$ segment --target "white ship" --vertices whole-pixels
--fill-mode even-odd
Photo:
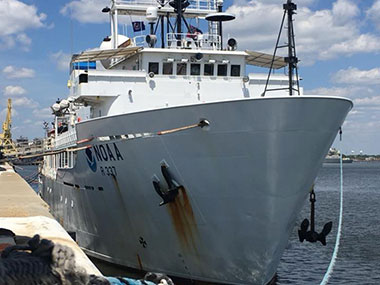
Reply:
[[[292,80],[292,59],[250,51],[238,51],[236,40],[222,37],[222,22],[234,19],[233,15],[222,12],[222,1],[208,0],[183,1],[115,0],[102,11],[110,14],[111,35],[105,39],[99,48],[84,52],[72,58],[68,98],[53,105],[55,115],[55,130],[49,133],[49,141],[40,180],[41,193],[56,218],[75,236],[78,243],[90,255],[115,264],[146,271],[157,271],[184,278],[226,284],[267,284],[273,277],[298,215],[327,152],[352,105],[350,100],[336,97],[303,95],[301,87],[294,93],[296,83],[284,75],[272,75],[267,83],[267,74],[245,73],[248,65],[277,68],[289,67]],[[127,16],[147,17],[148,35],[127,38],[119,34],[119,17]],[[189,25],[189,19],[209,21],[196,27]],[[143,22],[134,22],[135,31],[144,28]],[[286,5],[295,5],[289,0]]]

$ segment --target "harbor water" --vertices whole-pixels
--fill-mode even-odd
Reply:
[[[333,272],[330,279],[329,284],[380,284],[380,162],[355,162],[351,164],[344,164],[344,201],[342,234],[339,251]],[[333,228],[327,239],[327,246],[323,246],[319,243],[299,242],[297,232],[299,226],[303,219],[310,217],[310,203],[306,201],[293,232],[278,269],[278,285],[287,284],[320,284],[331,260],[337,232],[339,209],[339,191],[340,183],[339,164],[325,164],[320,171],[315,185],[316,199],[316,231],[320,232],[327,221],[333,221]],[[32,177],[37,170],[36,166],[23,166],[15,170],[25,177]],[[37,192],[37,184],[32,182],[32,186]]]
[[[18,166],[19,165],[15,166],[15,171],[25,179],[36,192],[38,191],[38,166],[36,165],[22,165]]]
[[[380,162],[355,162],[351,164],[343,164],[344,195],[343,222],[341,240],[338,254],[334,269],[328,284],[380,284]],[[278,271],[278,284],[320,284],[331,260],[336,238],[339,214],[339,203],[340,179],[339,164],[325,164],[318,175],[315,188],[316,194],[316,231],[320,232],[327,221],[333,221],[333,228],[327,239],[327,246],[323,246],[319,243],[299,243],[297,230],[303,219],[310,217],[310,204],[308,200],[298,218],[297,225],[294,229],[288,246],[282,258]]]

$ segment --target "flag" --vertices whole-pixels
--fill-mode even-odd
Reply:
[[[198,34],[203,34],[201,30],[194,26],[190,25],[188,30],[187,37],[194,39],[196,39]]]
[[[133,22],[132,23],[133,31],[136,32],[145,30],[145,25],[143,21],[135,21]]]

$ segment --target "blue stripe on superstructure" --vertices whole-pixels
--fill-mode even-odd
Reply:
[[[96,62],[94,61],[91,61],[87,62],[74,62],[72,68],[77,70],[81,70],[96,69]]]

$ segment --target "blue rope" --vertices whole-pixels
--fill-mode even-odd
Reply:
[[[340,152],[340,202],[339,219],[338,228],[335,245],[332,257],[330,261],[330,263],[322,281],[319,285],[325,285],[327,284],[332,273],[336,262],[337,256],[339,249],[341,234],[342,229],[343,211],[343,165],[342,152]]]
[[[110,277],[106,277],[106,278],[109,282],[112,285],[155,285],[155,283],[148,281],[137,280],[129,278],[124,277],[120,278]]]

